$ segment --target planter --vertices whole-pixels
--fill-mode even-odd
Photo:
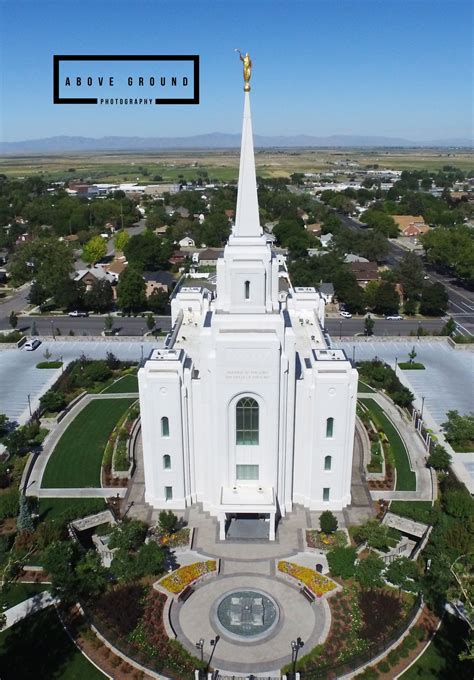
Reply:
[[[207,560],[186,565],[168,574],[152,585],[153,587],[167,596],[177,600],[182,591],[200,581],[206,581],[216,577],[220,568],[220,560]]]

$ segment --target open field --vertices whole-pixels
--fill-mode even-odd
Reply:
[[[108,439],[114,427],[127,408],[135,401],[132,397],[122,399],[108,399],[93,401],[82,410],[67,428],[57,444],[48,462],[42,481],[42,488],[61,488],[100,487],[100,471],[105,447]]]
[[[76,179],[88,180],[96,182],[129,182],[152,183],[158,174],[164,182],[175,182],[182,176],[187,180],[197,179],[201,171],[205,170],[211,179],[230,181],[238,179],[239,149],[224,150],[168,151],[149,153],[90,153],[57,155],[4,157],[0,161],[0,172],[10,177],[24,177],[35,174],[41,174],[47,179],[53,181]],[[474,153],[470,151],[439,149],[366,149],[362,150],[346,149],[269,149],[256,152],[257,173],[263,177],[287,176],[294,172],[336,171],[342,169],[339,163],[347,160],[358,163],[361,168],[376,164],[381,168],[396,169],[420,169],[437,170],[448,164],[464,170],[474,169]]]

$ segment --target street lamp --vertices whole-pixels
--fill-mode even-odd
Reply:
[[[141,363],[143,363],[143,343],[141,346]]]
[[[293,670],[293,680],[295,680],[296,676],[296,667],[299,650],[304,646],[304,642],[302,641],[301,637],[297,637],[296,641],[291,641],[292,656]]]
[[[215,650],[216,646],[220,639],[220,635],[216,635],[216,638],[210,640],[210,644],[212,648],[212,650],[206,669],[208,671],[210,667]]]
[[[342,337],[342,321],[339,321],[340,328],[339,329],[339,338],[341,341]]]
[[[53,340],[55,340],[55,333],[54,324],[54,320],[50,320],[51,327]]]
[[[394,367],[395,374],[396,374],[398,362],[398,357],[395,357],[395,369]]]
[[[422,403],[421,410],[420,419],[423,420],[423,414],[424,406],[425,396],[422,396]]]
[[[30,417],[32,416],[31,403],[30,394],[27,395],[29,409],[29,413]]]
[[[200,678],[202,673],[203,669],[204,664],[203,649],[205,640],[201,638],[198,642],[195,643],[196,648],[200,650],[201,663],[201,667],[199,671],[199,676]]]
[[[355,366],[355,345],[353,345],[352,361],[354,366]]]

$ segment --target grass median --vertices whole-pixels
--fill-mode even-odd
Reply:
[[[90,402],[69,425],[61,437],[49,459],[42,481],[41,488],[68,488],[101,487],[100,475],[102,460],[107,441],[114,427],[126,410],[135,401],[134,397],[121,399],[101,399]]]
[[[138,393],[138,379],[136,375],[127,375],[120,378],[114,382],[102,391],[102,393]]]
[[[381,430],[386,434],[394,457],[397,472],[396,491],[412,491],[416,490],[416,476],[410,467],[408,453],[404,443],[392,421],[387,416],[379,404],[370,398],[363,398],[359,400],[366,406],[370,413],[371,418],[379,430]]]

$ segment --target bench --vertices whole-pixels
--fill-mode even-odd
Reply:
[[[300,593],[307,599],[310,604],[314,603],[315,599],[315,596],[311,590],[305,586],[304,586],[300,588]]]
[[[191,595],[194,591],[193,587],[189,585],[184,588],[184,590],[179,594],[178,599],[178,601],[183,602],[185,602]]]

